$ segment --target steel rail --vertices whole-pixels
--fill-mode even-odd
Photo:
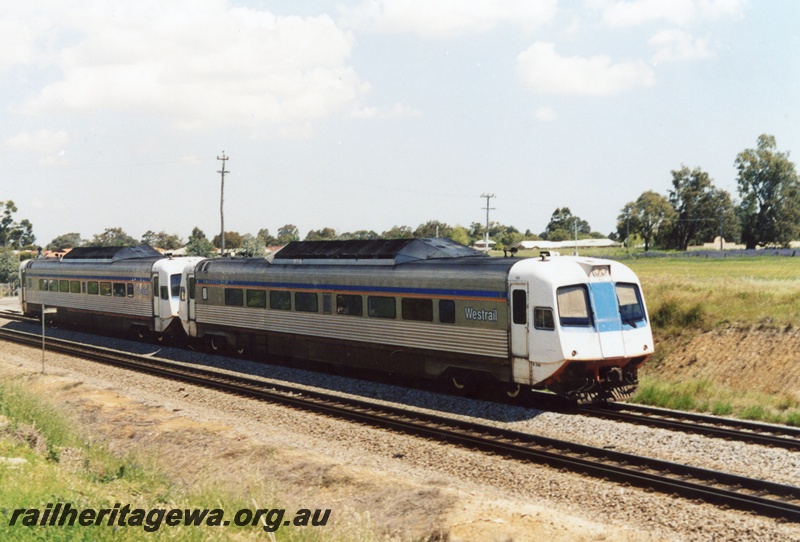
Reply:
[[[636,424],[662,428],[729,440],[783,448],[794,451],[800,451],[800,428],[788,426],[775,425],[695,413],[664,409],[629,403],[609,403],[604,405],[584,405],[577,407],[577,411],[584,415]]]
[[[50,349],[108,364],[234,394],[268,401],[337,418],[344,419],[505,456],[668,493],[794,522],[800,522],[800,487],[786,485],[599,448],[448,418],[440,415],[424,413],[280,385],[178,364],[163,360],[51,338]],[[0,338],[36,345],[40,339],[38,335],[0,329]]]

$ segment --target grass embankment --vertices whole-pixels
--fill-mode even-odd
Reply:
[[[656,354],[643,369],[640,390],[633,401],[671,408],[702,411],[754,420],[800,425],[800,403],[794,390],[788,389],[774,393],[753,391],[760,379],[759,366],[777,354],[764,352],[764,359],[755,361],[752,374],[738,374],[738,386],[725,385],[718,379],[685,379],[672,367],[665,373],[658,370],[674,352],[702,333],[731,328],[754,334],[770,332],[790,333],[797,330],[800,305],[800,261],[794,258],[765,256],[741,258],[690,258],[629,260],[625,262],[640,276],[647,302],[656,343]],[[787,365],[797,360],[797,354],[784,352]],[[737,349],[736,343],[719,347]],[[720,375],[726,368],[719,367]]]
[[[256,503],[251,499],[235,497],[228,490],[212,487],[188,488],[170,479],[165,470],[166,466],[155,457],[117,456],[100,444],[86,440],[75,420],[61,410],[28,392],[19,382],[0,381],[0,541],[103,540],[131,541],[144,539],[192,541],[197,540],[312,540],[371,539],[362,526],[345,532],[338,526],[296,528],[283,526],[275,533],[265,532],[261,525],[240,527],[234,526],[192,525],[168,526],[164,515],[157,530],[152,529],[158,519],[155,515],[135,526],[132,512],[124,526],[115,521],[109,526],[107,518],[98,525],[50,526],[24,526],[24,515],[19,515],[14,526],[9,525],[15,510],[37,508],[43,513],[49,503],[67,503],[79,511],[89,509],[114,509],[116,504],[146,511],[161,509],[220,509],[230,521],[238,510],[282,506],[273,502]],[[294,518],[294,510],[286,510],[285,520]],[[262,494],[269,498],[269,489]]]

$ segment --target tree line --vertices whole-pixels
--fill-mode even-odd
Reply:
[[[787,152],[779,152],[774,136],[764,134],[758,137],[756,148],[744,150],[735,157],[739,203],[727,191],[717,188],[708,174],[699,167],[692,169],[686,166],[672,171],[672,186],[666,195],[647,190],[635,200],[625,204],[617,217],[617,228],[607,236],[630,244],[630,239],[641,238],[647,251],[654,247],[685,250],[690,245],[712,241],[718,234],[730,241],[741,242],[749,248],[760,246],[788,246],[789,242],[800,238],[800,180]],[[177,235],[149,230],[138,240],[119,228],[109,228],[87,240],[78,233],[69,233],[58,236],[47,245],[45,249],[59,251],[76,246],[124,246],[142,243],[168,250],[177,250],[185,245],[188,255],[213,256],[221,245],[219,233],[210,239],[196,226],[186,242]],[[386,231],[362,230],[340,233],[330,227],[308,231],[304,240],[349,239],[383,239],[444,237],[469,246],[484,239],[486,225],[473,221],[469,226],[451,225],[434,219],[416,226],[397,225]],[[573,214],[568,207],[560,207],[553,212],[544,231],[537,234],[497,222],[490,222],[488,232],[497,249],[509,248],[523,240],[538,239],[561,241],[576,238],[601,238],[606,236],[591,229],[588,222]],[[225,233],[225,245],[235,254],[257,256],[265,253],[266,247],[282,245],[302,239],[297,225],[287,224],[278,229],[274,236],[266,227],[255,234]],[[2,248],[36,250],[33,226],[28,219],[16,220],[14,214],[19,211],[13,201],[0,201],[0,244]],[[0,257],[0,268],[12,268],[17,260],[6,264],[8,250],[4,250]]]
[[[737,188],[740,202],[735,203],[730,193],[716,187],[708,174],[698,167],[691,169],[685,166],[672,172],[672,187],[666,196],[650,191],[643,192],[637,199],[626,204],[617,218],[616,238],[626,240],[633,235],[641,236],[647,251],[654,245],[667,249],[686,250],[688,246],[712,241],[717,236],[745,245],[749,250],[761,246],[777,246],[786,247],[800,236],[800,182],[794,165],[789,159],[789,153],[778,151],[774,136],[763,134],[757,140],[756,148],[743,150],[734,161],[737,171]]]

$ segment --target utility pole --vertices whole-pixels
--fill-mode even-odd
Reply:
[[[487,194],[485,193],[480,196],[482,198],[486,198],[486,207],[484,208],[486,211],[486,216],[485,239],[485,243],[484,247],[487,254],[489,253],[488,237],[489,235],[489,211],[496,209],[489,207],[490,199],[495,197],[495,194]]]
[[[221,226],[221,256],[224,257],[225,255],[225,248],[224,225],[224,212],[223,208],[224,200],[224,184],[225,174],[230,172],[225,170],[225,162],[230,158],[225,155],[225,153],[223,150],[222,157],[218,156],[217,159],[222,161],[222,169],[217,172],[221,174],[221,191],[220,204]]]

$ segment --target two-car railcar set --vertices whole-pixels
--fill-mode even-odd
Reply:
[[[76,248],[60,260],[40,259],[24,261],[20,268],[22,312],[38,316],[43,306],[57,308],[56,322],[158,337],[183,334],[191,341],[203,341],[213,349],[227,346],[257,359],[279,356],[424,378],[448,378],[456,387],[471,383],[502,385],[512,395],[525,387],[550,390],[569,399],[596,400],[627,397],[637,386],[637,369],[653,352],[652,335],[639,282],[632,270],[615,261],[581,257],[493,258],[445,239],[402,239],[378,241],[326,241],[290,243],[271,258],[229,259],[170,258],[146,246],[120,249]]]

